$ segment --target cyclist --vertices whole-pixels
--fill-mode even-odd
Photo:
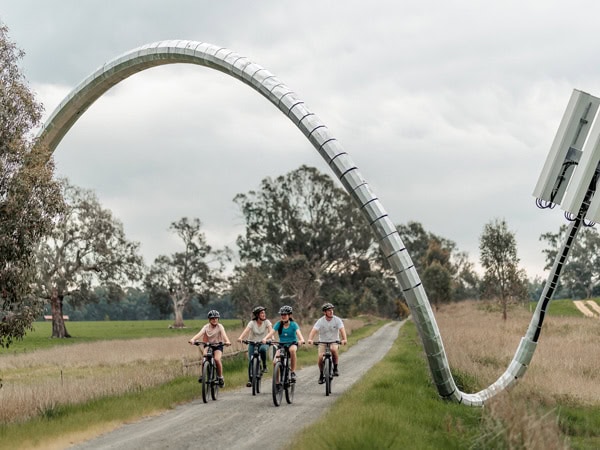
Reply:
[[[334,306],[330,303],[326,303],[322,305],[323,316],[317,320],[309,334],[308,341],[308,345],[312,344],[315,334],[319,333],[319,341],[331,342],[340,340],[341,334],[341,342],[344,346],[347,342],[347,337],[343,322],[340,318],[334,315]],[[325,381],[323,373],[323,355],[325,352],[325,345],[320,343],[318,351],[318,364],[320,371],[319,384],[323,384]],[[333,376],[339,376],[338,365],[338,344],[330,344],[333,362]]]
[[[280,308],[279,312],[281,320],[276,323],[273,328],[262,340],[263,343],[270,339],[276,332],[279,334],[279,342],[286,344],[294,343],[294,345],[289,345],[290,357],[290,366],[291,372],[290,377],[292,382],[296,382],[296,376],[295,372],[296,366],[296,356],[297,346],[295,343],[304,344],[304,340],[299,326],[294,320],[292,316],[293,310],[291,306],[284,305]],[[273,362],[276,362],[280,350],[278,349]]]
[[[213,357],[216,365],[219,384],[222,388],[224,385],[221,357],[223,352],[223,344],[229,346],[231,344],[222,324],[219,323],[220,313],[216,310],[210,310],[207,315],[209,321],[194,337],[189,340],[190,345],[195,343],[195,342],[200,340],[206,343],[216,344],[221,342],[222,344],[213,350]],[[204,347],[204,354],[208,352],[208,347]]]
[[[252,312],[253,318],[247,325],[237,340],[240,342],[245,339],[257,342],[262,340],[272,329],[272,324],[266,317],[266,308],[262,306],[256,306]],[[263,373],[267,372],[266,359],[269,346],[265,344],[262,344],[259,349],[262,365],[262,371]],[[250,343],[248,346],[248,356],[250,360],[254,352],[254,344]],[[252,383],[250,379],[247,383],[247,387],[251,387]]]

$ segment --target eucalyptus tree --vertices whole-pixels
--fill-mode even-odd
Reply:
[[[103,208],[93,192],[70,184],[65,178],[61,183],[66,206],[66,210],[55,225],[50,235],[41,242],[37,250],[37,272],[35,288],[37,297],[50,303],[52,314],[52,337],[61,338],[70,337],[63,319],[63,301],[68,300],[73,307],[98,300],[94,287],[100,286],[106,289],[108,298],[114,301],[123,297],[123,284],[141,280],[143,273],[143,261],[139,253],[139,244],[127,240],[122,223],[114,217],[110,210]]]
[[[273,301],[273,294],[272,283],[266,273],[259,268],[251,264],[246,264],[248,265],[235,267],[233,273],[229,279],[231,299],[235,306],[236,312],[241,319],[250,318],[250,313],[254,307],[261,305],[267,308],[267,313],[272,314],[278,306]]]
[[[512,300],[527,300],[527,279],[524,271],[519,268],[519,259],[517,255],[517,247],[515,234],[509,230],[505,220],[496,219],[485,225],[480,240],[480,262],[485,271],[483,284],[486,294],[496,297],[501,303],[503,320],[507,320],[507,305]]]
[[[144,284],[149,293],[151,302],[160,307],[164,307],[166,303],[170,303],[174,314],[174,328],[184,328],[183,313],[185,308],[192,300],[197,299],[203,304],[207,303],[212,293],[219,292],[224,283],[223,274],[226,262],[232,258],[229,249],[215,250],[208,244],[205,236],[201,229],[201,221],[197,218],[190,220],[185,216],[178,221],[171,224],[169,229],[177,234],[183,242],[184,249],[169,256],[161,255],[156,258],[145,278]]]
[[[255,263],[279,284],[282,301],[296,306],[300,314],[313,315],[320,298],[321,285],[338,277],[356,270],[361,260],[373,258],[374,243],[371,230],[356,205],[344,190],[334,184],[333,179],[315,168],[304,166],[274,179],[269,177],[262,180],[259,190],[237,195],[234,200],[239,206],[245,218],[245,233],[237,238],[241,261]]]
[[[458,300],[468,298],[473,298],[478,295],[479,279],[469,258],[467,253],[459,251],[455,242],[426,230],[420,222],[410,221],[406,224],[401,224],[396,227],[414,262],[419,272],[423,274],[423,284],[428,294],[434,294],[438,301]],[[443,281],[450,285],[443,287],[439,284]],[[431,268],[428,273],[429,266],[435,263],[437,265]]]
[[[583,227],[579,232],[577,238],[572,242],[569,255],[561,273],[559,286],[567,295],[577,298],[590,298],[600,291],[600,236],[595,228]],[[557,253],[565,237],[567,226],[561,224],[558,233],[545,233],[540,236],[540,240],[544,241],[550,246],[542,251],[546,256],[546,270],[551,268]]]
[[[49,232],[52,226],[52,220],[60,210],[62,204],[59,187],[53,179],[53,160],[41,152],[33,153],[32,129],[39,125],[42,108],[36,102],[18,65],[24,54],[9,38],[7,27],[0,22],[0,347],[8,346],[16,338],[22,338],[35,319],[39,316],[43,303],[31,295],[31,284],[34,274],[34,251],[41,238]]]

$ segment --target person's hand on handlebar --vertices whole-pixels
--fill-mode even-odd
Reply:
[[[341,342],[342,345],[346,345],[347,344],[347,340],[346,339],[342,339]]]
[[[312,345],[313,344],[313,340],[311,339],[310,339],[307,341],[308,345]]]

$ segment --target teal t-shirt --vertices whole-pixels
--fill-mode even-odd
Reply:
[[[279,327],[282,327],[281,332],[279,336],[279,341],[282,343],[292,343],[297,341],[296,332],[299,328],[298,324],[294,321],[290,321],[288,328],[283,327],[283,322],[279,321],[274,325],[274,329],[279,335]]]

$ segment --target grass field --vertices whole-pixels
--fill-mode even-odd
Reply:
[[[600,319],[583,318],[570,301],[551,301],[538,347],[530,369],[511,391],[498,395],[482,409],[466,407],[440,400],[431,381],[422,347],[410,322],[403,327],[399,338],[385,359],[335,403],[331,411],[316,425],[303,430],[297,438],[295,449],[421,448],[588,449],[600,449],[600,361],[597,357],[597,343],[600,336]],[[0,442],[8,448],[48,448],[49,441],[57,443],[56,448],[88,429],[100,431],[109,429],[119,423],[157,412],[197,397],[197,385],[189,374],[164,383],[115,396],[107,395],[80,404],[47,406],[37,417],[22,423],[0,425]],[[509,321],[503,322],[498,311],[479,303],[462,303],[443,306],[436,315],[453,374],[464,392],[473,392],[486,387],[505,370],[531,318],[531,312],[525,308],[514,308],[509,311]],[[245,381],[245,356],[226,361],[227,390],[242,386]],[[166,333],[178,340],[194,333],[204,321],[186,330],[169,330],[165,321],[154,328],[156,333]],[[102,346],[102,327],[99,321],[96,331],[93,326],[81,330],[81,339],[97,340]],[[299,364],[314,364],[314,353],[302,350],[299,354]],[[351,335],[351,341],[372,332],[378,325],[356,329]],[[137,332],[145,336],[155,332],[129,330],[130,344],[143,340],[134,337]],[[44,336],[40,347],[57,342]],[[120,330],[128,330],[123,324],[113,323]],[[12,359],[5,355],[0,362]]]
[[[180,329],[168,328],[174,322],[170,320],[158,321],[108,321],[66,322],[67,330],[72,337],[67,339],[52,339],[52,322],[35,322],[33,330],[28,332],[24,339],[13,342],[8,349],[0,349],[0,355],[30,351],[53,347],[59,345],[67,345],[104,340],[129,339],[135,339],[157,337],[173,337],[178,336],[191,338],[208,321],[204,320],[185,320],[186,328]],[[227,331],[241,328],[241,322],[237,320],[221,320]]]

